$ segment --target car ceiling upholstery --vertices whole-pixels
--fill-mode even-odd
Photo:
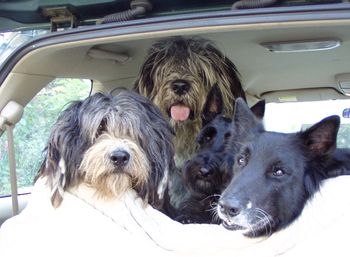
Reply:
[[[51,80],[58,77],[93,79],[97,82],[94,91],[107,91],[119,86],[131,87],[138,75],[140,67],[145,59],[149,47],[159,38],[175,35],[200,36],[212,40],[236,65],[241,75],[244,89],[249,96],[257,98],[265,97],[272,101],[277,100],[273,95],[277,92],[292,92],[303,94],[302,89],[322,89],[332,93],[328,94],[329,98],[339,98],[344,97],[337,93],[335,75],[350,72],[350,39],[349,20],[338,20],[340,21],[287,22],[283,24],[273,23],[218,26],[213,26],[192,30],[188,29],[118,36],[69,42],[35,49],[27,54],[17,63],[0,88],[0,95],[5,96],[0,99],[0,109],[8,102],[10,97],[24,105],[43,87]],[[338,48],[326,51],[295,53],[273,53],[262,47],[260,43],[314,39],[339,39],[342,45]],[[88,53],[91,48],[130,56],[130,60],[124,63],[118,63],[112,60],[91,57]],[[308,94],[309,100],[318,100],[321,96],[327,98],[327,93],[317,94]]]

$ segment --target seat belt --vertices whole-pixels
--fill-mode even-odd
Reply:
[[[8,144],[8,154],[9,166],[10,176],[11,190],[12,208],[13,216],[17,215],[19,213],[18,200],[17,180],[16,171],[15,150],[14,145],[13,130],[14,126],[12,125],[6,125],[7,136]]]
[[[12,204],[12,208],[13,216],[19,213],[18,199],[17,180],[16,172],[15,149],[14,144],[13,129],[15,125],[21,118],[23,114],[23,106],[11,100],[1,111],[0,116],[0,136],[5,130],[7,131],[8,151],[8,155],[10,176],[11,190]]]

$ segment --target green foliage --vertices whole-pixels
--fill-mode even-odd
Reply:
[[[43,159],[42,153],[45,147],[52,126],[56,120],[60,112],[72,101],[86,98],[90,90],[90,81],[78,79],[56,79],[40,91],[25,108],[23,116],[21,120],[16,126],[14,130],[14,136],[16,156],[17,174],[17,183],[19,188],[33,185],[33,180],[40,166]],[[0,195],[10,194],[9,170],[8,166],[7,147],[7,141],[5,133],[0,139]]]
[[[337,140],[337,147],[342,148],[350,148],[350,124],[341,124],[339,130]]]

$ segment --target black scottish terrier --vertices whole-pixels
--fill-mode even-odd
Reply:
[[[308,199],[310,199],[319,188],[321,182],[325,179],[343,175],[350,175],[350,149],[336,149],[336,141],[340,120],[339,116],[331,116],[324,119],[302,132],[285,134],[265,131],[261,122],[257,120],[242,99],[237,99],[232,125],[232,129],[236,133],[229,144],[235,154],[232,180],[219,199],[218,210],[218,215],[223,221],[223,227],[232,230],[241,230],[247,237],[254,237],[268,235],[289,225],[300,215]]]
[[[218,86],[213,86],[208,95],[202,111],[202,122],[203,126],[196,138],[198,148],[194,157],[186,162],[182,171],[176,174],[171,178],[171,182],[168,199],[167,213],[174,219],[183,223],[220,223],[219,219],[214,216],[219,195],[231,179],[232,173],[229,169],[222,167],[222,163],[229,163],[224,161],[224,158],[234,159],[231,151],[229,155],[225,154],[225,148],[226,144],[232,135],[231,125],[232,119],[228,118],[224,116],[223,96]],[[265,102],[261,101],[251,108],[258,118],[262,118],[264,114]]]

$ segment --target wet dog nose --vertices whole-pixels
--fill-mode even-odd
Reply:
[[[173,82],[171,86],[173,91],[177,94],[180,95],[186,94],[189,90],[190,89],[190,85],[187,81],[183,80],[177,80]]]
[[[239,203],[238,201],[233,199],[233,200],[230,199],[229,201],[221,200],[219,200],[218,207],[220,212],[226,216],[231,217],[237,216],[241,211],[241,208],[239,207]]]
[[[205,167],[201,167],[199,171],[200,171],[200,173],[203,177],[207,177],[211,175],[213,172],[213,170]]]
[[[114,150],[110,155],[110,159],[113,163],[115,165],[121,167],[121,166],[125,166],[128,162],[130,158],[130,154],[128,152],[121,150]]]

